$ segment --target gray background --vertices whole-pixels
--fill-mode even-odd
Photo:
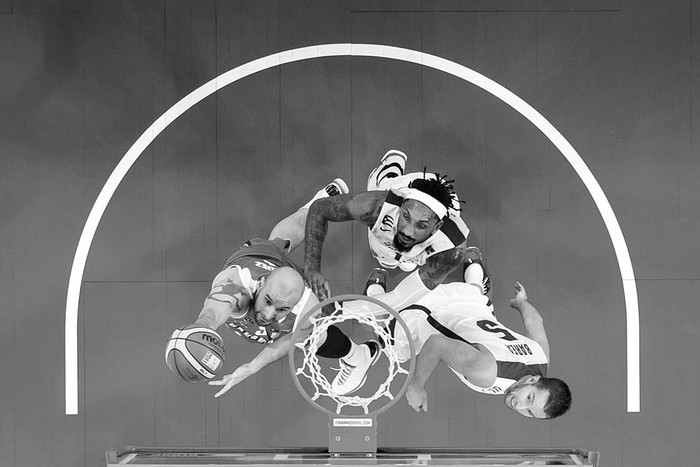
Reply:
[[[518,315],[507,306],[515,279],[524,283],[544,317],[552,347],[551,373],[568,381],[574,393],[573,411],[556,421],[535,421],[515,416],[495,397],[473,394],[443,367],[428,384],[430,412],[416,415],[403,400],[380,417],[380,446],[461,447],[519,447],[580,446],[601,451],[604,466],[693,465],[698,429],[697,403],[700,384],[695,356],[700,329],[697,298],[700,291],[698,112],[699,44],[697,5],[690,1],[132,1],[97,2],[0,0],[0,425],[1,466],[99,466],[105,451],[130,445],[278,447],[323,446],[327,441],[327,417],[306,403],[292,383],[286,362],[273,364],[217,401],[213,388],[179,382],[164,366],[163,346],[173,328],[194,320],[212,279],[230,251],[252,235],[266,236],[275,222],[305,203],[316,190],[340,175],[357,191],[386,149],[399,148],[409,153],[409,169],[442,171],[455,178],[473,243],[482,247],[494,282],[493,298],[500,320],[519,331]],[[118,189],[101,222],[88,257],[80,305],[80,414],[64,416],[64,317],[68,277],[80,233],[99,191],[122,156],[155,119],[195,88],[233,67],[283,50],[335,41],[394,45],[433,54],[474,69],[510,89],[544,115],[576,148],[606,193],[626,237],[638,281],[641,330],[642,412],[626,413],[625,312],[621,278],[609,235],[589,193],[567,161],[535,127],[492,95],[449,75],[408,63],[370,58],[325,58],[276,67],[240,81],[207,98],[168,127],[140,157]],[[372,263],[362,226],[333,224],[322,264],[336,293],[360,292]],[[261,350],[225,331],[228,373]]]

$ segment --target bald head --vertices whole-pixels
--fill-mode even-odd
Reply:
[[[304,282],[302,277],[294,268],[286,267],[280,267],[274,270],[267,276],[266,285],[269,289],[268,292],[273,294],[276,298],[288,300],[296,304],[302,296],[304,289]]]
[[[299,273],[294,269],[290,267],[281,267],[272,271],[269,275],[265,277],[263,286],[258,290],[255,300],[255,319],[258,325],[265,326],[283,319],[299,301],[303,295],[305,287],[303,279]]]

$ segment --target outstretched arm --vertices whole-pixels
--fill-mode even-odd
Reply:
[[[330,289],[327,282],[320,272],[321,266],[322,246],[327,234],[328,222],[343,222],[356,220],[364,223],[369,226],[375,223],[381,208],[382,201],[386,196],[385,192],[378,191],[354,194],[340,195],[327,198],[321,198],[317,200],[310,206],[306,220],[305,231],[304,278],[317,296],[322,300],[330,296]]]
[[[542,317],[539,312],[527,299],[527,293],[524,287],[519,282],[515,282],[516,296],[510,300],[510,306],[514,308],[520,312],[525,330],[525,336],[537,342],[542,348],[549,361],[550,355],[550,349],[547,336],[545,330]]]
[[[286,356],[293,347],[292,342],[293,332],[282,337],[278,340],[266,345],[258,355],[249,362],[240,366],[230,374],[223,376],[222,379],[208,382],[209,386],[224,386],[214,396],[219,397],[250,376],[255,374],[268,365]],[[302,331],[302,339],[307,338]]]
[[[449,338],[440,334],[436,334],[429,337],[417,357],[414,375],[406,394],[409,405],[418,413],[421,409],[427,412],[427,393],[425,389],[425,385],[436,368],[443,361],[453,369],[463,375],[471,382],[477,385],[487,387],[492,383],[495,376],[495,361],[490,353],[478,349],[465,342]]]

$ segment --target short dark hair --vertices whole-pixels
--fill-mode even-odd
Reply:
[[[549,391],[549,398],[544,408],[547,418],[555,418],[560,416],[567,412],[571,407],[572,399],[570,390],[567,384],[562,379],[542,377],[535,384],[535,386]]]
[[[462,201],[458,200],[452,184],[455,180],[448,180],[446,176],[435,173],[433,178],[426,178],[433,174],[426,174],[425,167],[423,173],[423,178],[418,178],[409,183],[409,188],[413,188],[429,195],[445,206],[448,210],[453,209],[457,211],[462,211],[459,205]]]

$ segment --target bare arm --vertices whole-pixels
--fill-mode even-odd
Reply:
[[[542,348],[549,361],[550,357],[550,348],[544,326],[542,317],[539,312],[527,299],[527,294],[525,289],[519,282],[515,282],[516,296],[510,300],[510,306],[514,308],[520,312],[525,330],[525,336],[537,342]]]
[[[210,382],[209,385],[216,386],[224,386],[214,396],[219,397],[225,393],[233,387],[247,378],[255,374],[270,364],[286,356],[293,347],[293,339],[294,333],[290,332],[279,339],[265,346],[258,355],[249,362],[240,366],[230,374],[225,376],[220,380]],[[299,320],[301,316],[305,316],[309,310],[319,303],[318,299],[315,295],[311,294],[304,304],[303,308],[294,319]],[[305,327],[299,333],[299,340],[302,341],[307,338],[313,327],[308,319],[309,317],[305,318],[304,323],[294,322]]]
[[[406,394],[409,404],[417,413],[422,409],[427,412],[427,394],[425,390],[425,385],[440,362],[444,362],[453,369],[463,375],[471,382],[479,386],[487,387],[492,384],[496,374],[496,361],[489,352],[480,350],[465,342],[448,338],[440,334],[436,334],[429,337],[417,357],[414,375]]]
[[[214,286],[204,302],[203,308],[194,324],[216,330],[226,322],[230,316],[236,318],[244,316],[249,307],[251,298],[246,289],[237,281],[235,276],[220,282]]]
[[[209,386],[224,386],[214,396],[219,397],[250,376],[254,375],[268,365],[286,356],[293,347],[293,333],[289,333],[278,340],[266,345],[257,356],[252,359],[251,361],[240,366],[230,374],[223,376],[222,379],[209,382]],[[310,331],[311,327],[301,332],[301,339],[305,339]]]
[[[462,264],[465,255],[466,241],[451,249],[433,255],[416,271],[404,278],[392,291],[382,294],[372,296],[395,310],[400,310],[415,303],[444,281],[450,273]],[[368,311],[377,314],[382,314],[386,311],[380,306],[361,300],[353,302],[345,302],[342,307],[351,312]]]
[[[466,249],[466,239],[465,241],[451,249],[437,253],[429,257],[424,265],[419,268],[419,274],[422,282],[428,290],[433,290],[446,279],[448,275],[462,264],[464,260]]]
[[[322,198],[317,200],[310,206],[306,221],[305,230],[304,277],[308,284],[319,298],[324,299],[330,295],[330,290],[326,281],[320,273],[322,252],[322,247],[327,234],[328,222],[360,221],[370,226],[376,222],[383,200],[386,196],[386,192],[376,191],[334,196],[329,198]]]

